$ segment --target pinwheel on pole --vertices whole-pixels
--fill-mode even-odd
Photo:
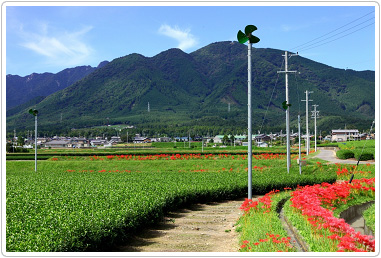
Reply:
[[[35,172],[37,172],[37,119],[38,111],[35,109],[31,109],[30,108],[29,113],[35,117]]]
[[[251,56],[252,44],[257,43],[261,40],[257,37],[251,34],[258,28],[253,25],[247,25],[245,28],[245,34],[239,29],[237,36],[238,41],[242,44],[248,43],[248,199],[252,199],[252,117],[251,96]]]

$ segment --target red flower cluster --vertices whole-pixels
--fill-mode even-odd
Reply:
[[[264,196],[260,198],[258,198],[258,201],[254,201],[251,199],[245,198],[245,200],[241,206],[240,205],[240,209],[245,211],[245,215],[246,214],[252,209],[255,211],[263,211],[263,213],[267,213],[270,212],[271,206],[271,196],[280,191],[278,190],[272,190],[272,191],[268,193]]]
[[[363,179],[359,180],[353,180],[351,185],[346,182],[330,184],[324,183],[311,186],[300,187],[295,191],[291,193],[292,199],[291,197],[292,206],[302,214],[309,222],[316,231],[324,228],[328,229],[333,234],[326,237],[336,242],[337,244],[337,251],[375,251],[375,241],[372,236],[363,235],[357,232],[342,219],[334,217],[332,210],[335,209],[335,203],[346,202],[356,194],[374,194],[374,190],[375,178],[369,179]]]
[[[251,242],[247,240],[242,241],[242,245],[239,247],[242,249],[248,248],[250,250],[252,249],[251,246],[257,246],[261,244],[266,242],[274,245],[275,244],[281,244],[275,249],[284,249],[285,247],[285,250],[278,250],[278,252],[288,251],[288,250],[293,248],[292,244],[290,242],[291,238],[289,237],[282,237],[279,235],[278,234],[276,235],[270,233],[266,233],[266,235],[267,237],[263,239],[259,239],[258,242],[249,243]]]
[[[98,172],[102,173],[106,172],[113,173],[121,173],[125,172],[129,173],[132,171],[130,170],[108,170],[102,169],[104,170],[99,170]],[[95,171],[93,170],[81,170],[75,171],[77,170],[72,170],[68,169],[70,170],[66,170],[66,172],[80,172],[84,173],[87,172],[91,172],[91,173]],[[138,170],[137,172],[139,172]]]
[[[181,159],[182,160],[187,159],[185,160],[194,159],[217,159],[215,158],[224,159],[228,158],[235,159],[240,159],[244,160],[247,159],[247,155],[241,154],[234,155],[230,154],[220,154],[216,155],[212,154],[203,154],[199,153],[197,154],[166,154],[144,155],[133,155],[129,154],[125,155],[108,155],[105,157],[109,160],[156,160],[160,159],[173,160]],[[281,154],[263,153],[265,154],[253,155],[253,158],[258,160],[271,159],[284,159],[285,155]],[[88,157],[92,160],[104,160],[104,158],[95,155]]]
[[[253,158],[259,160],[268,160],[279,159],[283,159],[285,158],[285,154],[280,154],[266,153],[262,153],[264,154],[257,155],[253,155]]]
[[[353,167],[349,170],[345,167],[343,168],[342,169],[340,164],[337,164],[337,169],[336,173],[339,179],[344,179],[349,178],[351,174],[359,174],[363,176],[368,176],[373,172],[369,171],[358,171],[353,168]]]

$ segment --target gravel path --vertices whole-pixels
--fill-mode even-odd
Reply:
[[[142,232],[132,238],[123,245],[115,248],[114,252],[237,252],[239,247],[238,241],[239,234],[235,230],[235,224],[242,214],[239,209],[245,198],[241,199],[218,202],[211,202],[204,204],[194,204],[187,208],[178,210],[174,212],[170,212],[162,221],[152,228],[142,230]]]

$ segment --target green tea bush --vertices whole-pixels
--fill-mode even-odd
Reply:
[[[6,182],[6,252],[56,252],[79,251],[107,251],[116,243],[125,239],[140,228],[156,221],[169,211],[190,203],[241,197],[247,196],[247,160],[244,155],[222,155],[216,156],[204,156],[200,159],[193,159],[188,155],[173,160],[169,157],[158,160],[150,160],[140,156],[138,160],[119,160],[106,157],[92,161],[88,158],[61,160],[61,157],[39,163],[38,172],[34,172],[34,161],[19,162],[7,161]],[[303,172],[300,176],[297,166],[291,168],[289,175],[285,168],[286,159],[282,156],[278,159],[267,156],[272,159],[254,160],[253,179],[253,194],[264,194],[274,189],[295,188],[299,185],[310,185],[323,182],[335,182],[336,172],[316,171]]]
[[[353,152],[354,151],[348,150],[340,150],[336,152],[336,156],[340,159],[345,159],[354,158],[355,156]]]
[[[357,151],[356,153],[355,151],[355,156],[356,160],[365,161],[370,160],[374,160],[374,154],[369,152],[363,152],[361,155],[361,151]]]

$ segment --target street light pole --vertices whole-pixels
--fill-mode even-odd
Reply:
[[[29,112],[31,114],[35,117],[35,172],[37,172],[37,119],[38,111],[34,109],[30,109]]]
[[[252,199],[252,110],[251,91],[251,74],[252,76],[251,67],[251,51],[252,45],[249,41],[248,46],[248,199]]]

